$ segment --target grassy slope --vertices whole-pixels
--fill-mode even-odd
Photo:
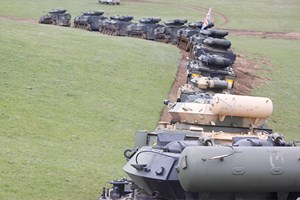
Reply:
[[[229,18],[228,24],[222,24],[223,22],[219,15],[213,14],[214,19],[217,26],[225,28],[233,28],[270,31],[296,31],[300,32],[300,5],[300,1],[296,0],[279,0],[275,1],[265,0],[255,2],[255,5],[252,1],[246,0],[237,1],[231,0],[206,1],[190,0],[151,0],[156,3],[146,2],[134,2],[124,0],[122,5],[118,6],[108,6],[97,3],[97,0],[87,0],[83,1],[79,0],[58,0],[48,1],[32,0],[28,1],[24,4],[17,0],[2,0],[0,10],[1,15],[9,15],[37,19],[43,14],[42,11],[46,11],[55,8],[65,8],[71,13],[73,17],[79,15],[82,11],[89,10],[104,10],[107,15],[124,14],[134,15],[136,21],[143,17],[156,16],[160,17],[164,20],[175,18],[186,18],[190,21],[201,20],[205,17],[207,11],[202,9],[212,7],[213,10],[223,14]]]
[[[272,62],[271,65],[265,64],[261,64],[261,69],[268,71],[262,73],[258,71],[256,75],[268,77],[270,80],[263,85],[257,88],[253,91],[253,95],[270,97],[273,101],[274,107],[274,112],[269,124],[275,131],[282,133],[289,139],[300,139],[299,132],[299,126],[300,113],[296,111],[300,106],[299,100],[300,98],[300,87],[299,89],[300,81],[300,70],[299,66],[300,60],[299,54],[300,50],[300,41],[278,40],[254,38],[252,37],[231,37],[231,41],[233,42],[233,46],[248,57],[248,59],[260,59],[262,56]]]
[[[0,19],[1,26],[0,43],[0,72],[1,76],[0,119],[1,130],[0,135],[0,199],[94,199],[100,192],[98,188],[108,180],[123,176],[121,168],[124,162],[121,154],[124,148],[132,144],[134,129],[153,129],[162,106],[161,102],[165,97],[173,79],[178,58],[178,50],[174,47],[135,39],[111,37],[79,30],[39,25],[22,24]],[[7,15],[37,19],[42,14],[41,10],[48,10],[54,7],[65,7],[75,16],[88,9],[102,9],[108,14],[132,14],[138,19],[145,16],[160,16],[167,20],[176,17],[185,17],[189,20],[203,18],[206,13],[187,8],[174,6],[174,2],[202,7],[210,7],[228,16],[229,23],[221,26],[228,28],[252,29],[282,31],[299,31],[299,2],[294,0],[273,2],[271,7],[267,0],[258,2],[240,1],[238,5],[233,1],[225,1],[201,2],[194,0],[187,1],[167,0],[171,5],[131,3],[116,7],[102,6],[95,0],[82,1],[78,0],[46,0],[42,1],[32,0],[22,3],[16,0],[1,0],[0,15]],[[295,137],[299,128],[297,120],[299,116],[295,111],[299,106],[299,94],[297,74],[299,74],[298,63],[299,42],[238,37],[232,37],[233,46],[251,58],[255,52],[272,60],[274,70],[268,75],[273,80],[266,85],[255,90],[254,94],[271,97],[275,104],[275,114],[271,121],[271,125],[274,129],[287,134],[291,137]],[[215,17],[218,26],[222,19]],[[290,67],[294,71],[285,73]]]
[[[132,146],[134,131],[138,129],[153,129],[159,117],[162,101],[166,97],[175,75],[179,53],[175,47],[136,39],[112,37],[80,30],[41,25],[21,24],[10,21],[1,21],[2,30],[0,40],[1,44],[0,51],[1,64],[0,69],[1,78],[0,99],[0,164],[1,168],[0,177],[0,199],[94,199],[99,192],[99,187],[111,178],[122,177],[122,166],[124,162],[122,153],[125,148]]]

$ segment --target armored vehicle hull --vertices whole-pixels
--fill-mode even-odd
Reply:
[[[49,11],[49,14],[45,15],[40,17],[39,22],[41,24],[49,24],[61,26],[66,26],[70,27],[71,25],[71,16],[68,12],[67,14],[65,9],[52,9],[53,10]]]
[[[188,52],[190,51],[191,46],[190,39],[192,36],[197,34],[200,33],[201,27],[202,29],[203,22],[199,21],[201,22],[193,22],[189,24],[187,28],[179,29],[177,32],[177,44],[178,48],[182,49]],[[211,22],[209,25],[204,28],[207,29],[208,29],[214,26],[213,22],[212,24]]]
[[[100,20],[108,19],[106,17],[102,16],[105,13],[102,11],[87,11],[89,12],[84,12],[83,15],[75,17],[74,22],[74,26],[75,28],[79,28],[91,31],[98,31],[99,29],[100,24]]]
[[[299,158],[300,148],[288,143],[284,142],[284,146],[272,141],[272,135],[267,139],[254,139],[261,146],[235,146],[235,143],[226,146],[222,145],[216,145],[211,139],[204,137],[199,137],[198,140],[188,140],[184,134],[180,134],[175,137],[167,137],[163,134],[159,136],[157,144],[153,146],[145,146],[141,148],[130,151],[126,150],[125,157],[129,160],[123,169],[131,179],[130,181],[123,180],[110,182],[115,186],[107,193],[105,189],[101,199],[138,199],[142,200],[155,199],[182,199],[191,200],[204,199],[208,200],[225,199],[278,199],[295,200],[300,194],[300,163]],[[125,190],[126,184],[131,185],[131,190]]]
[[[170,20],[165,22],[165,26],[159,27],[154,30],[155,37],[155,41],[161,42],[168,43],[176,44],[177,40],[177,34],[178,30],[186,27],[184,24],[188,21],[184,19],[173,19],[175,20]]]
[[[158,18],[144,18],[138,21],[141,23],[136,23],[129,25],[126,29],[126,35],[129,37],[133,37],[145,39],[150,40],[155,40],[155,30],[164,26],[158,24],[158,22],[162,19]]]
[[[134,18],[131,16],[127,16],[123,15],[125,16],[113,16],[109,18],[111,19],[104,20],[100,22],[99,29],[100,32],[105,34],[119,36],[126,36],[126,28],[133,23],[130,21]]]

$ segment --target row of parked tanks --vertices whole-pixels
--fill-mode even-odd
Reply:
[[[100,32],[107,34],[119,36],[129,36],[175,44],[180,48],[190,53],[186,64],[187,70],[187,82],[178,89],[176,102],[164,101],[173,119],[169,122],[160,122],[155,131],[136,131],[135,136],[135,143],[133,149],[127,149],[123,152],[127,162],[123,169],[130,178],[111,181],[112,188],[108,189],[104,188],[100,199],[201,199],[295,199],[300,198],[300,149],[295,142],[286,142],[281,134],[275,132],[267,126],[266,122],[273,112],[273,104],[271,99],[264,97],[243,96],[234,94],[234,83],[236,75],[232,67],[236,59],[236,55],[230,48],[232,43],[226,38],[228,31],[213,29],[213,22],[203,29],[203,22],[194,22],[187,25],[187,21],[183,19],[178,19],[167,21],[164,26],[159,24],[160,18],[145,18],[136,23],[132,23],[133,16],[117,16],[100,22]]]
[[[132,148],[124,150],[124,156],[127,162],[123,169],[130,177],[111,181],[112,188],[103,188],[100,199],[134,199],[139,200],[162,199],[184,199],[188,200],[205,199],[211,200],[220,199],[264,199],[293,200],[300,199],[300,148],[296,146],[296,142],[286,142],[281,134],[275,132],[267,126],[266,122],[273,112],[273,104],[271,99],[265,97],[243,96],[234,94],[234,83],[236,75],[232,67],[237,55],[230,49],[231,43],[226,37],[229,32],[212,28],[214,23],[209,23],[203,29],[203,22],[195,22],[187,24],[185,19],[177,19],[168,21],[163,25],[159,24],[160,18],[143,18],[137,23],[132,22],[133,16],[115,16],[108,18],[103,17],[103,12],[90,11],[74,19],[74,27],[99,31],[106,34],[120,36],[128,36],[176,44],[179,48],[189,52],[189,58],[186,62],[186,83],[178,89],[177,98],[174,102],[167,100],[163,101],[173,119],[169,122],[160,122],[155,131],[136,131],[135,136],[135,143]]]

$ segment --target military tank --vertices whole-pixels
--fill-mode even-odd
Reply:
[[[221,30],[217,29],[209,29],[207,30],[202,30],[197,34],[191,36],[188,45],[190,46],[187,48],[191,51],[193,48],[195,46],[203,43],[204,40],[209,37],[214,38],[223,39],[228,35],[228,31]]]
[[[143,18],[139,20],[139,23],[134,23],[130,25],[127,26],[126,31],[126,35],[129,37],[133,37],[145,39],[150,40],[154,40],[155,38],[155,29],[162,27],[162,25],[158,24],[161,20],[160,18],[152,17],[148,18]]]
[[[217,78],[221,80],[225,80],[233,85],[236,75],[232,68],[232,62],[228,59],[220,56],[214,55],[204,54],[199,57],[199,60],[188,60],[187,63],[187,83],[190,83],[190,80],[194,78],[200,77],[204,77]]]
[[[190,45],[189,43],[190,37],[199,33],[203,25],[203,22],[201,21],[197,22],[193,22],[188,24],[188,27],[180,29],[177,32],[177,40],[176,45],[177,43],[178,48],[182,49],[188,52],[189,50],[190,52]],[[210,28],[214,26],[215,25],[211,22],[209,22],[208,26],[205,27],[205,30]]]
[[[82,12],[82,15],[78,16],[74,18],[74,26],[75,28],[79,28],[91,31],[98,31],[99,29],[99,24],[101,20],[107,19],[108,18],[103,16],[104,12],[102,11],[88,11],[86,12]]]
[[[185,19],[174,19],[172,20],[171,20],[164,22],[165,26],[159,27],[154,30],[155,37],[155,41],[161,42],[168,43],[176,44],[177,40],[177,32],[178,30],[186,27],[185,25],[187,22],[187,20]]]
[[[272,102],[270,98],[217,94],[199,99],[192,102],[180,102],[172,103],[168,101],[163,102],[169,107],[169,112],[173,118],[169,126],[159,128],[153,132],[142,131],[136,133],[134,148],[125,150],[124,155],[128,162],[123,168],[131,180],[125,179],[111,181],[112,188],[107,191],[104,187],[101,199],[184,199],[188,200],[205,199],[213,200],[220,199],[284,199],[295,200],[300,194],[300,148],[296,146],[294,142],[286,142],[281,134],[275,133],[263,126],[274,110]]]
[[[40,17],[39,22],[41,24],[49,24],[61,26],[66,26],[70,27],[71,25],[71,15],[65,11],[68,11],[65,9],[51,9],[48,14]]]
[[[232,51],[230,49],[231,43],[229,40],[223,39],[221,39],[209,37],[205,39],[204,39],[202,43],[200,44],[195,45],[191,51],[191,57],[195,59],[198,59],[201,55],[205,54],[209,54],[221,56],[228,59],[229,59],[233,64],[236,58],[236,54]]]
[[[114,16],[111,16],[110,19],[102,20],[99,25],[99,31],[102,33],[110,35],[121,36],[126,36],[126,27],[133,23],[131,21],[133,18],[133,16],[125,15],[118,15]]]
[[[199,95],[203,95],[203,93],[210,95],[213,95],[217,93],[226,93],[230,94],[233,93],[233,81],[226,79],[228,80],[220,80],[219,78],[203,77],[194,77],[196,78],[192,78],[189,82],[189,84],[186,84],[178,88],[177,97],[177,102],[181,102],[190,101],[195,98],[197,98]]]

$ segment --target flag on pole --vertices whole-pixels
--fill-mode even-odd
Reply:
[[[202,25],[201,30],[204,30],[206,26],[207,27],[209,25],[210,21],[211,12],[211,8],[209,8],[209,10],[204,20]]]

